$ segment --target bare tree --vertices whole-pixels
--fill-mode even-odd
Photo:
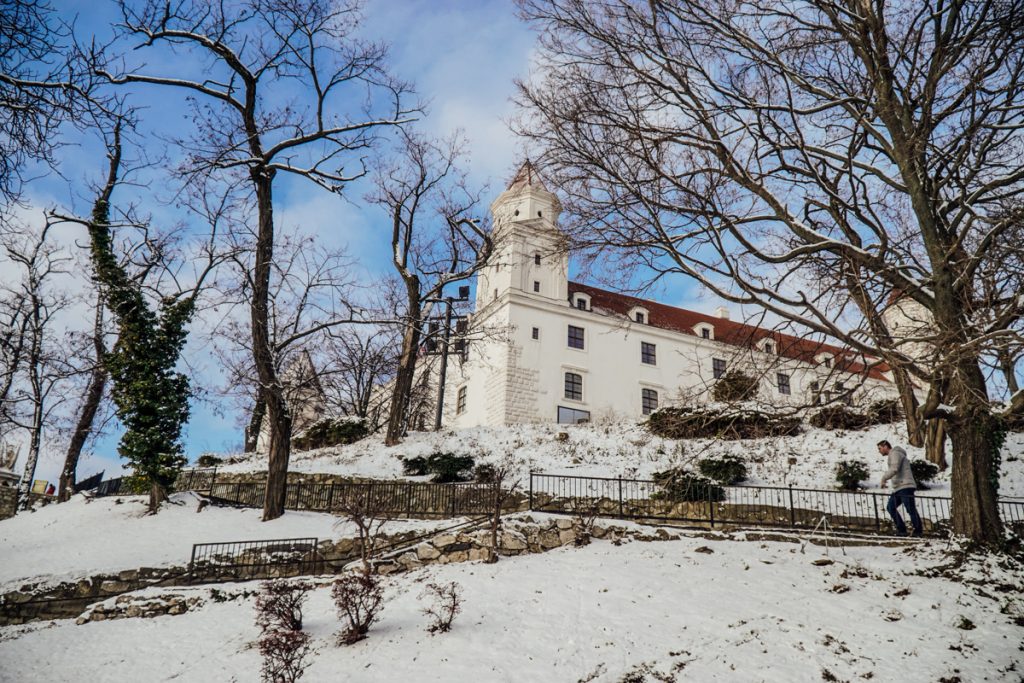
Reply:
[[[405,304],[401,353],[392,390],[385,444],[396,445],[404,434],[425,321],[447,286],[467,280],[485,264],[494,248],[489,231],[473,216],[479,202],[479,194],[468,189],[464,173],[458,167],[461,151],[457,137],[438,144],[412,133],[405,133],[403,153],[395,163],[382,169],[377,177],[377,191],[370,199],[388,211],[392,225],[391,241],[393,264],[404,284]]]
[[[355,4],[336,6],[324,0],[267,3],[258,0],[216,5],[187,0],[170,3],[150,1],[138,8],[121,1],[120,37],[139,41],[137,48],[177,48],[202,61],[202,73],[185,74],[173,68],[159,75],[143,68],[134,71],[101,64],[96,71],[116,84],[150,84],[179,91],[192,97],[197,134],[188,143],[187,171],[191,176],[208,175],[223,178],[226,184],[246,190],[255,201],[256,217],[250,310],[253,362],[260,384],[269,430],[268,476],[263,518],[268,521],[284,514],[285,487],[290,453],[291,415],[274,356],[271,335],[269,302],[275,243],[273,182],[278,173],[292,174],[311,181],[334,193],[365,172],[359,160],[354,170],[343,167],[347,158],[368,152],[378,131],[410,120],[412,111],[404,105],[409,86],[390,77],[384,68],[385,46],[360,41],[353,33],[360,14]]]
[[[285,398],[291,406],[293,429],[309,427],[309,419],[302,420],[303,402],[313,393],[323,393],[334,371],[336,340],[357,338],[360,333],[351,326],[374,326],[384,312],[364,308],[353,303],[358,293],[352,274],[352,261],[345,249],[325,246],[313,236],[296,232],[279,233],[268,300],[270,344],[275,370],[280,378]],[[231,274],[221,277],[220,307],[226,309],[224,322],[216,327],[214,343],[228,376],[225,393],[234,397],[247,415],[244,446],[246,452],[255,452],[262,431],[265,435],[266,394],[257,376],[251,352],[250,319],[232,316],[232,311],[249,304],[254,290],[252,249],[240,248],[231,259]],[[358,372],[367,373],[369,368],[359,367]]]
[[[345,328],[330,334],[322,355],[325,359],[324,373],[321,382],[334,409],[341,414],[362,418],[371,430],[377,429],[381,424],[386,403],[386,395],[380,388],[393,378],[398,354],[397,350],[399,334],[391,324],[377,327]]]
[[[24,226],[15,232],[4,233],[1,237],[5,259],[20,275],[9,295],[21,299],[23,323],[15,327],[24,336],[9,343],[22,349],[15,357],[15,365],[5,372],[12,384],[8,385],[3,417],[9,424],[27,431],[29,439],[26,464],[19,488],[19,506],[24,509],[29,505],[29,494],[44,439],[44,430],[53,423],[54,410],[63,402],[62,392],[58,390],[73,372],[66,355],[63,340],[56,327],[55,317],[69,305],[69,297],[53,282],[66,272],[71,260],[68,254],[51,239],[49,222],[41,230],[33,231]]]
[[[833,0],[802,0],[795,3],[662,1],[522,0],[523,13],[541,26],[544,49],[540,77],[519,87],[530,110],[521,130],[544,149],[546,161],[563,185],[583,243],[620,246],[623,254],[644,254],[664,271],[690,276],[724,299],[760,307],[906,372],[923,391],[914,413],[921,420],[943,418],[952,444],[953,529],[986,545],[1003,542],[996,489],[1004,417],[1024,410],[1024,392],[1013,393],[1001,407],[991,402],[981,360],[995,341],[1020,338],[1014,328],[1024,309],[1014,278],[999,277],[995,292],[981,287],[980,276],[1008,262],[1004,251],[996,250],[1021,219],[1017,199],[1024,188],[1024,12],[1013,2],[844,3]],[[882,334],[874,327],[895,292],[928,314],[928,326],[910,335]],[[824,265],[857,288],[861,313],[842,308],[850,293],[835,293],[813,276]]]

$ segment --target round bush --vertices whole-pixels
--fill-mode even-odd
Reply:
[[[476,482],[483,483],[494,483],[496,479],[497,475],[496,467],[493,464],[486,463],[475,466],[473,469],[473,478]]]
[[[458,456],[451,453],[433,453],[427,460],[427,472],[434,474],[432,481],[436,483],[446,483],[468,481],[469,473],[474,466],[474,459],[470,456]]]
[[[859,485],[860,481],[867,479],[869,475],[869,471],[867,465],[862,461],[847,460],[837,463],[835,470],[835,478],[842,490],[856,490],[860,488]]]
[[[728,455],[718,458],[706,458],[698,462],[698,468],[701,474],[708,478],[725,485],[735,484],[744,481],[747,477],[747,468],[744,462],[738,456]]]
[[[933,480],[939,471],[938,466],[925,460],[914,460],[910,462],[913,476],[920,489],[928,489],[926,482]]]
[[[688,501],[697,502],[717,502],[725,499],[725,491],[723,487],[716,484],[709,479],[679,468],[676,468],[653,474],[654,481],[663,489],[651,497],[656,500],[665,500],[675,502],[684,502]]]
[[[427,457],[419,456],[408,458],[402,458],[403,468],[403,473],[407,476],[422,476],[428,474],[428,466]]]

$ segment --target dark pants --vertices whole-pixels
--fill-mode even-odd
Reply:
[[[923,532],[922,522],[916,510],[915,489],[911,488],[906,488],[894,492],[890,497],[887,506],[887,510],[895,525],[899,535],[907,536],[907,528],[898,510],[901,504],[909,515],[913,529],[913,536],[921,536]]]

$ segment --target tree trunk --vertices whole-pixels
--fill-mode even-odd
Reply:
[[[999,364],[1004,377],[1009,395],[1016,394],[1020,389],[1018,381],[1017,381],[1015,364],[1013,359],[1005,349],[1001,349],[997,354]]]
[[[263,425],[266,413],[266,404],[265,393],[261,384],[257,390],[257,392],[249,423],[246,428],[244,446],[244,453],[254,453],[257,449],[259,438]]]
[[[93,344],[95,352],[95,362],[83,400],[76,425],[67,450],[58,487],[58,502],[66,502],[74,492],[78,462],[85,444],[92,431],[93,424],[105,391],[108,375],[104,362],[106,351],[103,339],[103,305],[102,296],[98,294],[93,337]]]
[[[58,493],[58,501],[63,502],[67,501],[74,492],[78,462],[85,443],[92,432],[92,426],[104,393],[108,376],[104,367],[100,361],[93,369],[73,434],[69,444],[59,482]]]
[[[30,350],[27,364],[33,404],[33,411],[30,429],[30,443],[25,467],[19,489],[20,499],[18,504],[22,510],[30,508],[30,493],[40,451],[44,417],[44,399],[41,373],[43,324],[40,317],[42,304],[34,293],[31,298],[32,303],[31,314],[32,318]]]
[[[957,398],[956,415],[946,424],[952,447],[952,517],[953,531],[983,545],[997,547],[1004,541],[997,496],[999,452],[1005,437],[1002,425],[992,413],[986,397],[984,377],[978,363],[968,358],[962,358],[956,369],[957,386],[951,388]]]
[[[946,427],[945,420],[935,418],[927,420],[925,428],[925,456],[928,461],[938,466],[940,471],[944,471],[948,468],[948,464],[945,453],[946,435]]]
[[[403,335],[402,350],[394,383],[385,441],[385,445],[390,446],[396,445],[404,435],[410,396],[414,382],[421,331],[421,311],[419,297],[418,280],[415,285],[406,282],[409,295],[409,308],[408,323]]]
[[[287,475],[289,462],[292,421],[282,385],[277,373],[274,349],[269,327],[269,285],[273,259],[274,237],[272,191],[273,170],[254,168],[251,172],[257,198],[258,218],[258,231],[255,254],[253,295],[250,310],[254,364],[265,399],[266,418],[269,422],[268,471],[262,521],[272,520],[284,515]]]
[[[148,506],[148,510],[149,514],[157,514],[160,505],[167,500],[167,492],[159,483],[153,482],[150,487],[150,494]]]

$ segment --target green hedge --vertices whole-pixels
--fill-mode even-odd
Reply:
[[[655,473],[652,477],[661,490],[652,495],[652,499],[676,502],[699,502],[706,501],[717,502],[725,499],[725,491],[723,487],[704,477],[700,476],[681,468],[675,468]]]
[[[698,461],[698,469],[702,475],[721,484],[732,485],[744,481],[748,475],[747,468],[742,459],[734,455],[728,455],[718,458],[706,458]]]
[[[301,451],[354,443],[369,435],[368,425],[362,419],[340,418],[335,419],[329,418],[317,422],[304,432],[292,439],[292,447],[296,450]]]
[[[869,475],[869,471],[867,465],[862,461],[847,460],[837,463],[835,470],[835,478],[841,489],[846,490],[858,490],[860,481],[867,479]]]

